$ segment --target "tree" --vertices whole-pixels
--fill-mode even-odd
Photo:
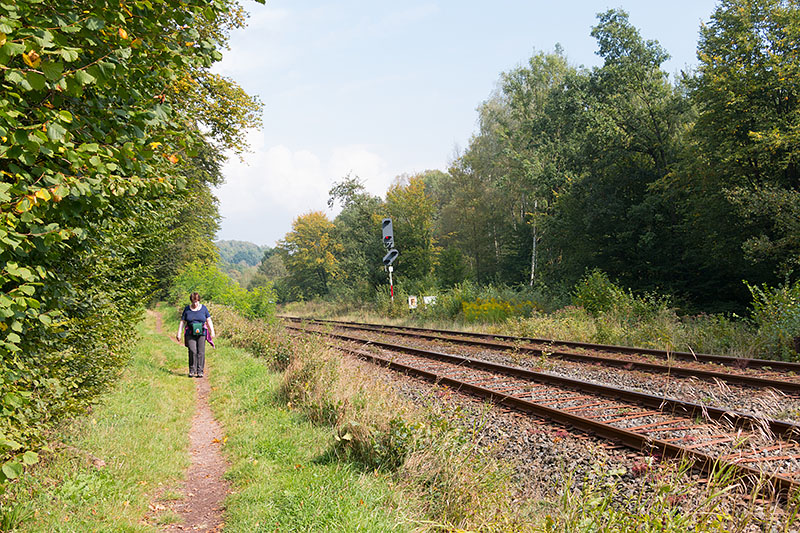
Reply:
[[[288,282],[296,294],[308,297],[327,294],[329,289],[329,283],[341,274],[337,255],[342,251],[342,245],[335,240],[335,227],[323,212],[316,211],[298,217],[293,221],[292,229],[276,246],[289,276]]]
[[[454,286],[467,280],[469,275],[469,270],[462,253],[460,249],[455,247],[448,247],[441,252],[436,270],[439,286],[446,289]]]
[[[501,85],[508,112],[500,116],[499,124],[502,128],[502,147],[508,169],[500,175],[500,183],[506,194],[511,212],[512,227],[524,226],[527,231],[514,233],[529,233],[528,242],[523,249],[530,254],[528,273],[528,281],[531,286],[536,280],[539,257],[538,252],[543,230],[556,194],[564,187],[570,174],[564,157],[569,141],[563,137],[563,130],[568,129],[554,109],[551,102],[566,85],[567,78],[575,72],[557,46],[556,52],[551,54],[539,53],[531,57],[527,66],[517,68],[501,76]]]
[[[49,423],[84,406],[116,377],[131,344],[119,331],[127,330],[155,285],[154,276],[176,271],[170,260],[179,236],[180,205],[189,198],[207,202],[210,225],[194,235],[205,240],[216,221],[208,185],[214,179],[220,151],[236,145],[258,106],[228,80],[214,80],[206,95],[218,94],[219,113],[199,117],[188,109],[198,98],[182,91],[179,81],[191,77],[202,80],[226,43],[226,31],[241,22],[241,9],[231,1],[171,0],[114,4],[101,0],[31,2],[10,0],[0,4],[0,94],[0,269],[0,406],[4,414],[0,422],[3,441],[22,445],[0,448],[0,462],[5,462],[0,481],[19,471],[14,458],[36,443]],[[222,98],[225,91],[237,93],[239,100]],[[197,169],[209,171],[193,182]]]
[[[329,192],[328,206],[332,207],[338,201],[343,208],[334,221],[336,232],[336,239],[342,246],[339,260],[341,275],[336,283],[341,290],[357,291],[360,297],[370,297],[376,286],[384,281],[385,275],[381,259],[385,251],[382,245],[380,229],[380,214],[383,203],[379,197],[368,194],[359,178],[348,175],[333,186]]]
[[[458,248],[470,263],[470,275],[483,282],[488,282],[496,279],[502,262],[501,252],[504,248],[508,217],[511,211],[504,202],[506,198],[500,191],[494,164],[497,163],[494,139],[492,135],[482,135],[473,138],[468,151],[453,162],[446,177],[440,181],[436,194],[439,204],[439,214],[436,224],[437,238],[446,249]]]
[[[712,16],[710,23],[702,28],[698,52],[698,74],[693,81],[692,97],[700,111],[694,131],[700,154],[707,167],[704,173],[717,193],[718,201],[727,201],[734,208],[727,220],[738,219],[739,241],[747,257],[772,269],[781,277],[796,273],[800,262],[800,241],[797,236],[796,215],[800,210],[800,93],[795,81],[800,77],[800,7],[796,1],[774,0],[723,0]]]
[[[557,215],[552,227],[553,235],[561,251],[560,276],[572,283],[588,268],[598,268],[638,290],[652,290],[669,286],[680,274],[681,265],[673,259],[681,254],[680,217],[675,205],[663,191],[663,184],[678,163],[683,141],[682,135],[691,119],[691,109],[683,94],[670,83],[660,66],[669,56],[656,41],[644,40],[623,11],[611,10],[598,15],[599,23],[592,31],[605,64],[584,76],[572,77],[564,108],[570,112],[570,122],[578,128],[579,149],[572,153],[573,182],[560,194],[554,207]]]
[[[397,249],[401,252],[396,262],[396,270],[403,274],[397,274],[413,280],[422,280],[433,272],[436,251],[433,231],[436,206],[431,196],[426,193],[424,173],[412,176],[399,176],[387,192],[385,209],[388,216],[392,218]]]

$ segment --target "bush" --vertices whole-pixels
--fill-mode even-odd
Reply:
[[[247,317],[275,321],[275,310],[276,294],[272,285],[268,284],[256,287],[251,290],[243,289],[232,279],[221,271],[217,265],[201,263],[193,263],[183,268],[176,277],[170,293],[173,303],[185,302],[191,292],[198,292],[204,300],[229,306],[235,309]]]
[[[573,301],[574,305],[582,307],[590,313],[595,316],[623,307],[632,307],[631,302],[633,298],[630,294],[612,282],[604,272],[595,269],[576,284],[573,293]]]
[[[769,355],[789,360],[797,359],[800,354],[800,280],[792,284],[787,283],[777,288],[770,288],[765,284],[760,287],[746,284],[753,297],[753,319],[758,328],[758,335]]]
[[[285,329],[273,321],[268,321],[261,319],[246,320],[234,311],[231,307],[218,304],[210,304],[211,310],[222,337],[230,340],[233,345],[244,349],[256,356],[267,360],[269,366],[275,370],[283,370],[289,365],[292,351],[291,341]]]

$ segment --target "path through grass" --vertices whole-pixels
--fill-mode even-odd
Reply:
[[[327,459],[326,453],[333,442],[332,430],[327,427],[315,427],[300,414],[291,411],[276,395],[281,376],[269,370],[266,365],[241,350],[227,346],[225,340],[219,340],[217,349],[207,349],[208,378],[212,384],[211,407],[226,430],[225,452],[231,464],[227,477],[233,484],[233,493],[227,502],[225,531],[237,532],[272,531],[401,531],[411,528],[395,510],[394,495],[385,478],[362,472],[350,465]],[[166,322],[165,329],[170,332],[178,326],[173,319]]]
[[[4,515],[10,523],[25,517],[18,530],[28,532],[152,532],[179,519],[163,501],[182,497],[179,490],[188,465],[188,431],[195,406],[194,381],[186,376],[185,349],[169,339],[177,324],[167,319],[162,334],[155,331],[154,314],[138,327],[142,336],[120,381],[88,415],[75,420],[53,437],[55,451],[42,454],[43,461],[0,496],[0,527]],[[235,490],[227,502],[225,531],[402,531],[410,528],[394,509],[394,494],[385,479],[324,458],[332,437],[330,428],[316,428],[275,399],[279,376],[242,351],[225,346],[223,339],[216,350],[207,351],[207,366],[213,389],[211,406],[226,432],[224,451],[232,466],[227,475]]]

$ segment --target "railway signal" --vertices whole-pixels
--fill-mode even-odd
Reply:
[[[392,264],[399,254],[399,253],[394,247],[394,239],[392,222],[391,218],[384,218],[381,223],[383,239],[382,238],[383,244],[387,251],[386,255],[382,258],[382,262],[387,269],[389,274],[389,280],[391,300],[393,304],[394,300],[393,280],[392,278],[393,268]]]
[[[399,254],[399,253],[396,249],[392,249],[388,251],[388,253],[383,257],[382,261],[385,266],[388,266],[392,264]]]
[[[384,218],[382,222],[383,246],[388,250],[393,248],[394,244],[393,227],[391,218]],[[390,263],[384,263],[388,265]]]

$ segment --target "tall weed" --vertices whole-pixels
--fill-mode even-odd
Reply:
[[[272,321],[257,319],[247,320],[237,313],[231,307],[219,304],[208,304],[222,337],[230,340],[233,345],[244,349],[259,357],[264,358],[273,370],[283,370],[289,365],[292,348],[289,337],[285,329]]]
[[[796,499],[783,507],[776,501],[771,505],[758,497],[758,492],[765,486],[757,479],[746,499],[741,498],[743,486],[732,468],[720,466],[714,469],[705,482],[691,480],[688,475],[690,468],[689,462],[663,463],[659,468],[647,471],[638,491],[631,493],[622,490],[615,476],[605,471],[602,465],[597,465],[593,479],[585,479],[579,488],[573,483],[569,483],[551,509],[537,526],[537,530],[547,533],[591,531],[661,533],[703,532],[796,531],[798,524],[798,505]]]
[[[746,284],[753,297],[753,319],[758,328],[758,334],[764,345],[765,350],[772,356],[789,360],[795,360],[800,358],[800,280],[793,284],[787,283],[782,286],[772,288],[765,285],[760,287]]]

